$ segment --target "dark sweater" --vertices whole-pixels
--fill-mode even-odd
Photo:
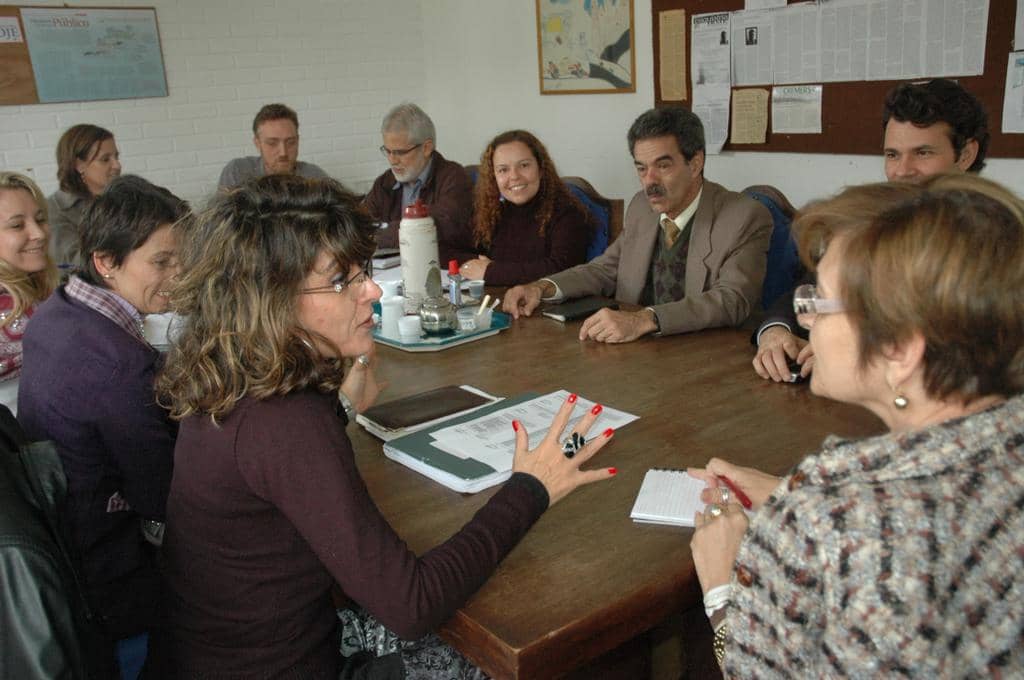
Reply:
[[[517,474],[451,539],[418,558],[395,533],[373,503],[356,467],[343,416],[337,415],[335,396],[306,391],[259,401],[244,398],[217,427],[205,416],[184,419],[175,452],[175,472],[168,504],[168,525],[163,552],[168,591],[168,631],[157,652],[159,665],[168,666],[167,677],[238,678],[335,678],[340,661],[335,631],[337,622],[329,591],[336,580],[347,594],[403,638],[416,638],[438,627],[477,589],[547,507],[547,493],[532,476]]]
[[[170,481],[176,427],[167,417],[167,412],[156,404],[152,386],[160,354],[99,313],[66,296],[63,286],[38,308],[23,339],[24,363],[20,385],[18,419],[30,439],[55,441],[68,481],[68,496],[64,513],[74,545],[82,559],[87,593],[104,620],[105,630],[116,639],[147,630],[153,621],[159,583],[149,546],[140,535],[140,517],[162,520]]]
[[[494,230],[490,247],[484,254],[492,260],[485,271],[485,284],[492,286],[510,286],[530,282],[585,262],[588,244],[592,234],[592,227],[584,213],[564,195],[556,203],[554,213],[541,237],[536,214],[539,207],[539,195],[522,206],[507,201],[503,202],[499,218]],[[477,257],[477,252],[457,252],[459,263]]]

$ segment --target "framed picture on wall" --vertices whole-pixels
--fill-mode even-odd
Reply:
[[[633,0],[536,0],[539,81],[541,94],[587,94],[636,92]]]

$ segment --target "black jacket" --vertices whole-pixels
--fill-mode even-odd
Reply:
[[[8,408],[0,405],[0,579],[4,592],[0,605],[0,678],[16,678],[20,680],[83,679],[111,677],[112,650],[95,636],[88,608],[82,595],[75,567],[60,525],[60,506],[66,491],[66,481],[60,461],[52,442],[29,443]]]

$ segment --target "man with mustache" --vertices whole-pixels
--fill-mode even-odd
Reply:
[[[884,169],[888,181],[918,182],[933,175],[945,172],[980,172],[984,166],[989,140],[987,113],[978,99],[956,82],[946,79],[936,79],[923,83],[904,83],[893,88],[886,97],[883,113],[883,140]],[[799,365],[799,377],[808,377],[813,367],[813,353],[807,341],[807,332],[797,324],[791,294],[786,294],[770,307],[752,338],[758,350],[752,362],[755,371],[763,378],[781,382],[799,380],[789,368],[791,361]],[[814,282],[814,276],[806,275],[798,284]]]
[[[596,259],[535,282],[509,289],[502,308],[516,317],[530,315],[542,301],[557,301],[589,295],[613,296],[618,301],[645,306],[637,311],[600,310],[582,323],[579,338],[614,343],[629,342],[650,333],[672,334],[743,323],[760,300],[772,223],[771,215],[760,203],[704,179],[705,147],[703,126],[696,115],[680,106],[647,110],[631,125],[627,139],[642,188],[629,203],[621,236]]]
[[[381,128],[383,145],[379,149],[391,168],[377,178],[365,199],[365,205],[373,218],[382,224],[377,236],[378,247],[398,247],[398,232],[403,210],[418,199],[426,204],[437,228],[440,261],[443,268],[456,251],[469,251],[473,249],[470,223],[473,205],[473,187],[465,168],[456,162],[445,159],[436,149],[436,132],[433,122],[421,108],[412,103],[403,103],[391,109],[384,117]]]
[[[298,120],[296,112],[284,104],[277,103],[265,105],[257,114],[252,125],[254,135],[253,142],[260,155],[238,158],[229,162],[222,172],[218,184],[220,190],[230,190],[250,179],[270,174],[295,174],[308,178],[327,178],[327,174],[316,165],[297,160],[299,143]]]

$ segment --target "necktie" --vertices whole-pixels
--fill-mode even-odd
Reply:
[[[667,217],[662,219],[660,224],[664,234],[664,241],[667,248],[671,248],[679,237],[681,230],[675,222]]]

